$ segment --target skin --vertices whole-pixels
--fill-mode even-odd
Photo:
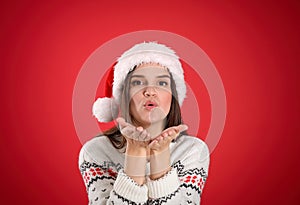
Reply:
[[[146,63],[136,68],[132,76],[133,76],[130,82],[130,111],[132,118],[132,124],[128,123],[122,118],[117,119],[121,132],[127,140],[125,158],[125,166],[124,170],[126,174],[132,178],[137,184],[141,185],[145,183],[145,169],[147,161],[150,161],[150,179],[155,180],[161,178],[171,169],[170,162],[170,153],[169,146],[172,140],[176,138],[179,133],[187,129],[187,125],[181,125],[168,128],[164,130],[167,114],[169,113],[172,97],[170,82],[170,75],[167,69],[155,63]],[[155,102],[156,106],[152,107],[145,107],[145,103],[150,101]]]

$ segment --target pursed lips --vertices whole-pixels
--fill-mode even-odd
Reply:
[[[158,106],[158,104],[154,101],[146,101],[144,104],[144,108],[148,110],[152,110],[154,108]]]

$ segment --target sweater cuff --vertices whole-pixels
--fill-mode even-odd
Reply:
[[[160,198],[168,195],[174,192],[178,189],[180,185],[180,181],[178,177],[177,170],[173,168],[166,174],[166,175],[161,178],[156,180],[151,180],[148,176],[147,179],[147,184],[149,191],[149,197],[153,199]]]
[[[138,203],[144,203],[147,201],[148,197],[148,189],[146,185],[142,185],[142,186],[139,185],[132,179],[128,176],[125,174],[123,170],[120,170],[114,184],[114,189],[117,194],[131,201]]]

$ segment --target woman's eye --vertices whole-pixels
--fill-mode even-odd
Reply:
[[[158,85],[159,83],[159,86],[167,86],[168,84],[168,82],[164,81],[159,81]]]
[[[143,82],[139,80],[135,80],[131,82],[131,85],[136,86],[143,85]]]

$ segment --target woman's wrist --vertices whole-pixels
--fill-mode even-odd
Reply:
[[[158,150],[156,149],[151,149],[150,152],[151,156],[155,156],[166,155],[170,155],[170,150],[169,146],[163,149]]]
[[[160,151],[151,150],[150,161],[150,179],[154,180],[158,179],[162,177],[171,170],[170,161],[170,151],[168,147],[166,150]]]
[[[126,154],[132,156],[147,156],[147,149],[146,147],[136,146],[128,144],[127,145],[126,150]]]
[[[147,158],[147,149],[142,147],[135,146],[129,145],[127,143],[127,146],[125,156],[124,168],[124,172],[138,184],[141,185],[145,183],[146,168]]]

